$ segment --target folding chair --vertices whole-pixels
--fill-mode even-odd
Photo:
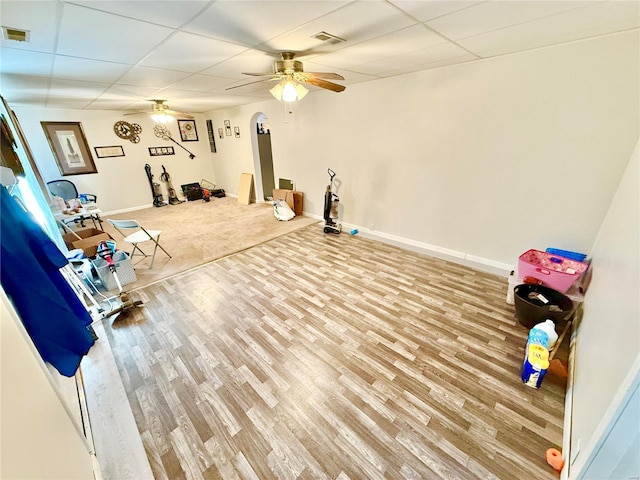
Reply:
[[[159,243],[160,234],[163,232],[159,230],[146,230],[137,220],[117,220],[107,219],[107,222],[115,227],[118,232],[123,235],[124,241],[133,245],[133,249],[130,255],[131,260],[135,255],[147,257],[151,256],[152,258],[149,268],[152,269],[156,253],[158,246],[169,258],[173,258]],[[149,255],[144,252],[138,245],[150,241],[154,243],[154,247],[153,254]],[[135,230],[137,231],[128,235],[123,230]],[[135,254],[136,250],[141,253]]]

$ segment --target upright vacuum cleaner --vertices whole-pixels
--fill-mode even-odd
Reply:
[[[183,203],[177,196],[175,189],[173,188],[171,180],[169,174],[166,170],[165,166],[162,165],[163,172],[160,176],[161,180],[166,183],[168,195],[169,204],[174,205]]]
[[[121,302],[120,306],[111,310],[104,318],[107,318],[112,316],[143,305],[143,302],[139,300],[134,301],[130,299],[129,294],[124,291],[118,277],[116,264],[113,259],[113,255],[115,252],[115,242],[111,240],[107,241],[102,241],[98,244],[97,251],[97,255],[104,260],[112,273],[119,291],[119,298]]]
[[[330,177],[330,183],[326,188],[324,206],[324,221],[325,219],[324,233],[330,233],[339,234],[342,229],[342,225],[337,222],[338,218],[338,213],[339,199],[338,195],[332,192],[333,181],[336,173],[329,168],[328,173]]]
[[[153,197],[153,204],[156,208],[168,205],[164,201],[163,195],[161,189],[161,187],[159,183],[153,181],[153,175],[151,171],[151,167],[149,164],[145,164],[145,169],[149,182]]]

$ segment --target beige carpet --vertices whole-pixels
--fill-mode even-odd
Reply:
[[[248,205],[239,204],[234,197],[213,198],[210,202],[195,201],[161,207],[153,207],[137,211],[103,217],[104,230],[110,234],[117,243],[117,249],[129,252],[133,249],[114,228],[106,222],[106,218],[138,220],[146,229],[162,230],[160,243],[173,257],[169,259],[159,248],[152,269],[149,269],[150,259],[136,256],[133,261],[137,278],[136,282],[128,284],[125,289],[130,291],[259,244],[304,227],[315,223],[322,224],[319,220],[307,217],[298,217],[286,222],[278,221],[273,214],[273,206],[269,203],[255,203]],[[149,243],[141,246],[146,253],[151,253],[153,245]]]

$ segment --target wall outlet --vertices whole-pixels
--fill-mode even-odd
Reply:
[[[369,226],[369,230],[374,231],[375,229],[375,224],[373,223],[372,222]]]

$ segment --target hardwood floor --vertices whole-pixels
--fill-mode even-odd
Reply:
[[[314,478],[341,479],[409,478],[432,479],[552,479],[558,477],[545,462],[545,449],[561,445],[565,384],[549,374],[538,391],[522,384],[519,375],[528,331],[515,320],[512,307],[505,303],[507,280],[356,236],[324,234],[316,224],[197,269],[133,292],[146,306],[130,312],[105,329],[156,479]]]

